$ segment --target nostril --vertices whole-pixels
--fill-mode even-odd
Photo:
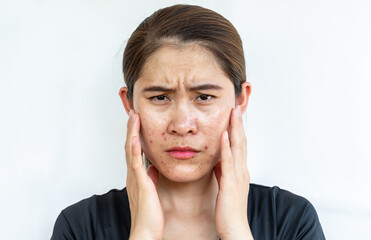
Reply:
[[[168,133],[173,134],[184,136],[190,134],[194,134],[197,132],[197,128],[195,122],[189,119],[189,116],[183,116],[177,115],[176,118],[172,119],[172,120],[169,124],[167,130]]]

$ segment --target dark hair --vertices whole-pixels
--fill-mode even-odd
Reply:
[[[144,65],[149,56],[155,52],[160,47],[172,42],[185,43],[194,42],[200,44],[214,55],[227,77],[231,80],[234,86],[236,97],[241,93],[241,84],[246,81],[246,75],[244,55],[241,38],[235,28],[229,21],[219,14],[211,10],[199,6],[187,5],[175,5],[157,11],[143,21],[132,34],[125,49],[123,57],[123,70],[125,82],[128,88],[127,97],[132,100],[133,94],[133,88],[136,81],[140,76]]]

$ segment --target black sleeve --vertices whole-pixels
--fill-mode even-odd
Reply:
[[[51,240],[74,240],[76,239],[72,231],[72,229],[66,217],[62,211],[59,215],[55,223],[52,235]]]
[[[275,187],[276,195],[276,200],[275,198],[276,206],[277,232],[280,239],[311,240],[324,240],[325,238],[320,222],[314,207],[306,198],[296,195],[286,190]]]
[[[62,211],[56,220],[51,239],[54,240],[82,240],[95,239],[96,205],[95,197],[90,197],[92,198],[85,199],[79,202],[68,207]]]
[[[303,215],[300,221],[300,222],[296,239],[301,240],[314,240],[312,239],[324,240],[325,238],[319,219],[317,214],[312,204],[308,201]]]

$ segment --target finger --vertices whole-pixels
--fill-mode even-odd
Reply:
[[[235,162],[236,168],[237,170],[241,166],[247,165],[246,164],[246,137],[243,126],[242,114],[241,113],[240,106],[237,106],[233,111],[231,115],[231,121],[230,119],[231,125],[231,131],[230,129],[231,135],[230,139],[231,143],[231,149],[233,158]]]
[[[227,130],[226,132],[225,130],[221,138],[221,168],[222,176],[229,177],[234,175],[234,162],[231,150],[230,145],[228,134]]]
[[[139,115],[137,114],[132,110],[130,110],[129,115],[128,125],[126,142],[125,147],[126,153],[126,157],[127,163],[131,164],[130,163],[131,161],[130,155],[131,157],[132,143],[132,137],[134,136],[138,136],[139,138],[139,134],[140,124]]]
[[[131,162],[130,166],[134,173],[134,174],[139,186],[145,184],[146,177],[146,173],[144,167],[141,151],[141,148],[139,138],[138,136],[133,136],[132,139],[131,161]]]
[[[134,110],[130,110],[128,114],[128,118],[129,116],[127,123],[127,129],[129,129],[130,123],[132,121],[130,121],[132,117],[133,111]]]
[[[140,122],[140,118],[138,114],[134,112],[133,111],[132,121],[132,125],[130,131],[131,137],[136,136],[139,138]]]
[[[129,117],[127,123],[127,125],[126,134],[127,132],[125,146],[126,158],[127,162],[131,155],[131,147],[132,143],[131,140],[130,131],[132,124],[132,120],[133,110],[130,110],[129,113]]]

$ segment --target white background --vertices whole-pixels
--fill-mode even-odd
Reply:
[[[122,53],[128,38],[140,22],[158,8],[171,5],[177,1],[51,0],[0,0],[0,148],[0,239],[49,239],[55,219],[62,209],[94,194],[102,194],[113,188],[125,187],[126,172],[124,150],[127,117],[118,95],[119,88],[124,85],[121,70]],[[316,208],[327,239],[370,239],[371,211],[371,2],[358,0],[298,0],[221,1],[183,1],[199,4],[219,12],[231,21],[239,31],[244,43],[248,65],[248,79],[252,85],[252,94],[245,118],[249,152],[248,161],[252,182],[270,186],[277,185],[309,199]]]

